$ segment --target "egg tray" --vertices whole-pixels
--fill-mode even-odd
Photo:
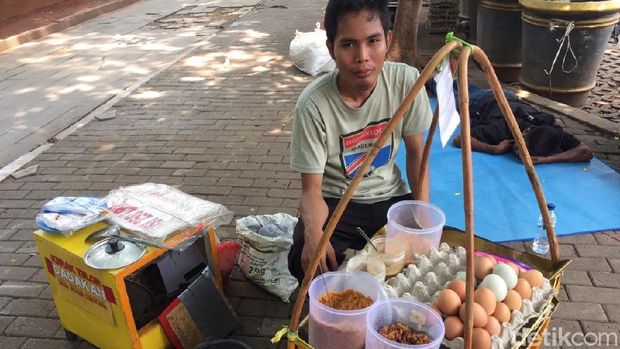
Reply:
[[[559,302],[555,294],[552,290],[550,294],[540,305],[540,310],[525,317],[521,311],[513,311],[510,321],[502,324],[502,329],[499,336],[491,336],[491,349],[497,349],[512,348],[510,349],[528,348],[533,338],[532,334],[538,333],[547,320],[556,309]],[[444,339],[440,348],[459,349],[464,348],[464,337],[458,337],[451,340]],[[545,281],[549,287],[548,280]]]
[[[439,249],[433,248],[425,255],[419,256],[415,263],[410,264],[402,270],[402,272],[385,281],[384,286],[389,298],[393,298],[402,297],[412,299],[429,304],[432,304],[438,295],[455,276],[457,272],[465,270],[465,249],[459,245],[454,251],[447,243],[442,243]]]
[[[561,273],[570,261],[561,261],[557,266],[549,265],[550,261],[542,259],[543,263],[538,263],[540,257],[528,255],[523,259],[525,253],[476,237],[475,249],[485,251],[527,263],[540,270],[546,278],[541,288],[532,288],[532,298],[524,300],[521,309],[512,312],[510,321],[503,323],[501,332],[499,336],[492,336],[492,349],[528,347],[533,333],[537,333],[556,308],[558,301],[555,286],[559,280]],[[389,297],[394,298],[399,297],[416,300],[428,304],[433,304],[441,290],[445,289],[448,283],[454,279],[457,272],[465,270],[466,254],[465,250],[459,243],[464,244],[464,234],[458,230],[444,229],[441,246],[437,249],[433,248],[425,255],[418,257],[416,262],[404,268],[402,272],[384,282],[384,287]],[[452,349],[460,349],[464,347],[464,340],[461,336],[452,340],[444,340],[441,346]],[[451,249],[450,244],[457,247]]]

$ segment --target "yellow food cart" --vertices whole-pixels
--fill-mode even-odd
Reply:
[[[132,310],[132,302],[141,300],[132,299],[132,293],[128,291],[129,279],[132,274],[138,273],[147,266],[162,258],[169,248],[160,248],[148,246],[138,259],[130,265],[116,269],[100,270],[88,266],[84,260],[84,255],[92,244],[84,240],[93,233],[106,227],[106,223],[98,223],[73,233],[69,238],[61,234],[49,233],[39,230],[34,232],[35,241],[45,269],[61,323],[69,337],[76,335],[101,348],[169,348],[171,344],[159,323],[156,316],[145,324],[141,321],[137,321]]]

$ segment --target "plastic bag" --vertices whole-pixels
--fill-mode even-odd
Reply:
[[[192,243],[206,232],[208,227],[216,228],[221,225],[229,223],[232,219],[233,213],[220,204],[215,203],[192,196],[165,184],[145,183],[137,185],[119,188],[110,192],[105,198],[110,214],[110,220],[131,233],[158,246],[166,246],[165,241],[170,237],[189,228],[196,229],[201,232],[188,234],[180,243],[175,242],[174,248],[182,249]]]
[[[336,65],[330,55],[326,45],[326,32],[320,28],[320,23],[316,22],[316,29],[312,32],[302,32],[296,31],[295,38],[291,41],[289,49],[289,54],[295,65],[298,69],[312,76],[313,76],[336,69]]]
[[[242,246],[239,258],[239,266],[248,279],[260,286],[267,291],[279,297],[282,301],[289,303],[292,292],[296,289],[298,282],[289,272],[287,255],[293,242],[293,231],[298,219],[284,213],[278,213],[274,215],[264,215],[250,216],[237,220],[236,230],[240,237]]]
[[[57,197],[45,204],[35,219],[37,226],[41,229],[47,232],[60,233],[66,236],[70,236],[76,231],[95,223],[106,219],[106,203],[104,199],[92,197]]]

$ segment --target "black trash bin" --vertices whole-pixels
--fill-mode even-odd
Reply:
[[[587,1],[573,2],[558,2],[543,0],[518,0],[522,7],[522,69],[519,81],[522,86],[544,96],[575,106],[580,106],[586,101],[588,93],[596,84],[596,74],[601,62],[613,28],[620,18],[620,0]]]
[[[517,0],[478,0],[477,19],[477,44],[487,55],[493,67],[496,74],[501,81],[508,82],[512,82],[517,81],[520,73],[522,56],[521,43],[522,38],[521,7]]]

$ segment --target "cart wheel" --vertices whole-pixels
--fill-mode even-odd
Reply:
[[[75,342],[79,340],[79,336],[72,332],[68,330],[63,328],[65,335],[66,339],[72,342]]]

